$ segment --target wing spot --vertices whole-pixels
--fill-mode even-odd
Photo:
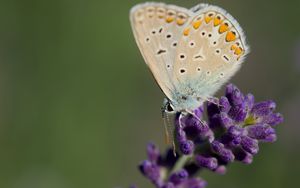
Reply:
[[[195,55],[194,58],[195,60],[199,59],[203,60],[205,58],[201,55]]]
[[[147,43],[150,42],[150,38],[148,36],[145,40]]]
[[[166,50],[160,49],[157,53],[157,55],[158,55],[168,52]]]
[[[206,32],[204,31],[200,34],[203,36],[207,35],[206,34]]]
[[[220,77],[224,77],[224,73],[220,73]]]
[[[209,76],[211,73],[212,72],[208,71],[205,73]]]
[[[167,34],[166,37],[167,39],[168,37],[168,39],[172,37],[172,35],[171,34]]]
[[[154,35],[157,33],[155,32],[157,31],[153,30],[150,32]]]
[[[167,68],[170,68],[170,65],[168,63]]]
[[[199,68],[198,66],[197,71],[200,72],[201,70],[200,66]]]
[[[159,33],[162,33],[163,29],[164,28],[160,28],[159,31]]]
[[[210,32],[208,35],[209,38],[213,36],[212,35]]]
[[[181,68],[180,71],[181,74],[185,73],[187,71],[185,69]]]
[[[189,47],[194,47],[195,46],[195,42],[194,41],[190,41],[189,45],[191,46]]]
[[[228,61],[229,63],[229,58],[225,55],[223,57],[227,63]]]
[[[220,54],[221,50],[220,52],[220,49],[216,49],[215,53],[216,51],[216,54]]]
[[[174,47],[178,46],[177,45],[177,42],[175,42],[171,45]]]
[[[186,58],[185,54],[180,54],[179,57],[182,61],[183,60]]]

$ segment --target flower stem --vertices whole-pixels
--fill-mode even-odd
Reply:
[[[192,158],[192,155],[182,155],[178,160],[174,166],[170,173],[171,174],[177,171],[178,171],[183,168],[188,161]]]

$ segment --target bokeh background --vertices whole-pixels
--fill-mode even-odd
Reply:
[[[152,187],[150,183],[140,175],[136,167],[138,163],[146,157],[145,152],[146,143],[151,140],[158,144],[162,150],[166,148],[163,137],[163,124],[161,119],[160,108],[164,96],[154,81],[139,52],[132,34],[128,18],[129,11],[132,6],[143,1],[131,0],[6,0],[0,0],[0,188],[102,188],[128,187],[132,182],[143,188]],[[252,92],[257,100],[274,99],[278,105],[277,110],[285,115],[285,122],[278,127],[278,141],[274,144],[263,144],[252,165],[246,166],[238,163],[230,166],[228,172],[224,177],[205,171],[202,175],[209,183],[209,188],[297,187],[299,185],[300,133],[299,117],[300,101],[300,27],[299,20],[300,0],[283,1],[279,0],[218,0],[210,1],[188,0],[169,0],[164,2],[190,7],[201,2],[207,2],[221,6],[236,17],[246,32],[248,42],[251,46],[252,51],[243,67],[231,81],[245,92]]]

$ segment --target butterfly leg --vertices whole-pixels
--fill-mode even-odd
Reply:
[[[205,99],[207,101],[213,104],[214,104],[219,107],[224,107],[219,103],[219,99],[215,97],[209,97]]]
[[[187,110],[188,113],[190,114],[200,122],[203,126],[207,124],[202,120],[192,111]]]

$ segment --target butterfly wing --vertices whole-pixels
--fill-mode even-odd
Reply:
[[[183,30],[189,22],[190,16],[190,10],[171,5],[167,5],[162,3],[143,3],[145,4],[136,5],[130,12],[130,19],[135,39],[146,63],[150,69],[156,81],[167,97],[172,100],[174,85],[172,81],[174,58],[178,44],[178,40],[181,36]]]
[[[188,109],[194,109],[214,94],[230,77],[234,75],[239,68],[249,50],[245,41],[245,37],[242,30],[235,19],[224,10],[218,7],[202,4],[200,6],[191,8],[196,14],[186,26],[182,33],[176,50],[174,67],[173,68],[173,80],[177,94],[175,95],[173,103],[181,110]]]

